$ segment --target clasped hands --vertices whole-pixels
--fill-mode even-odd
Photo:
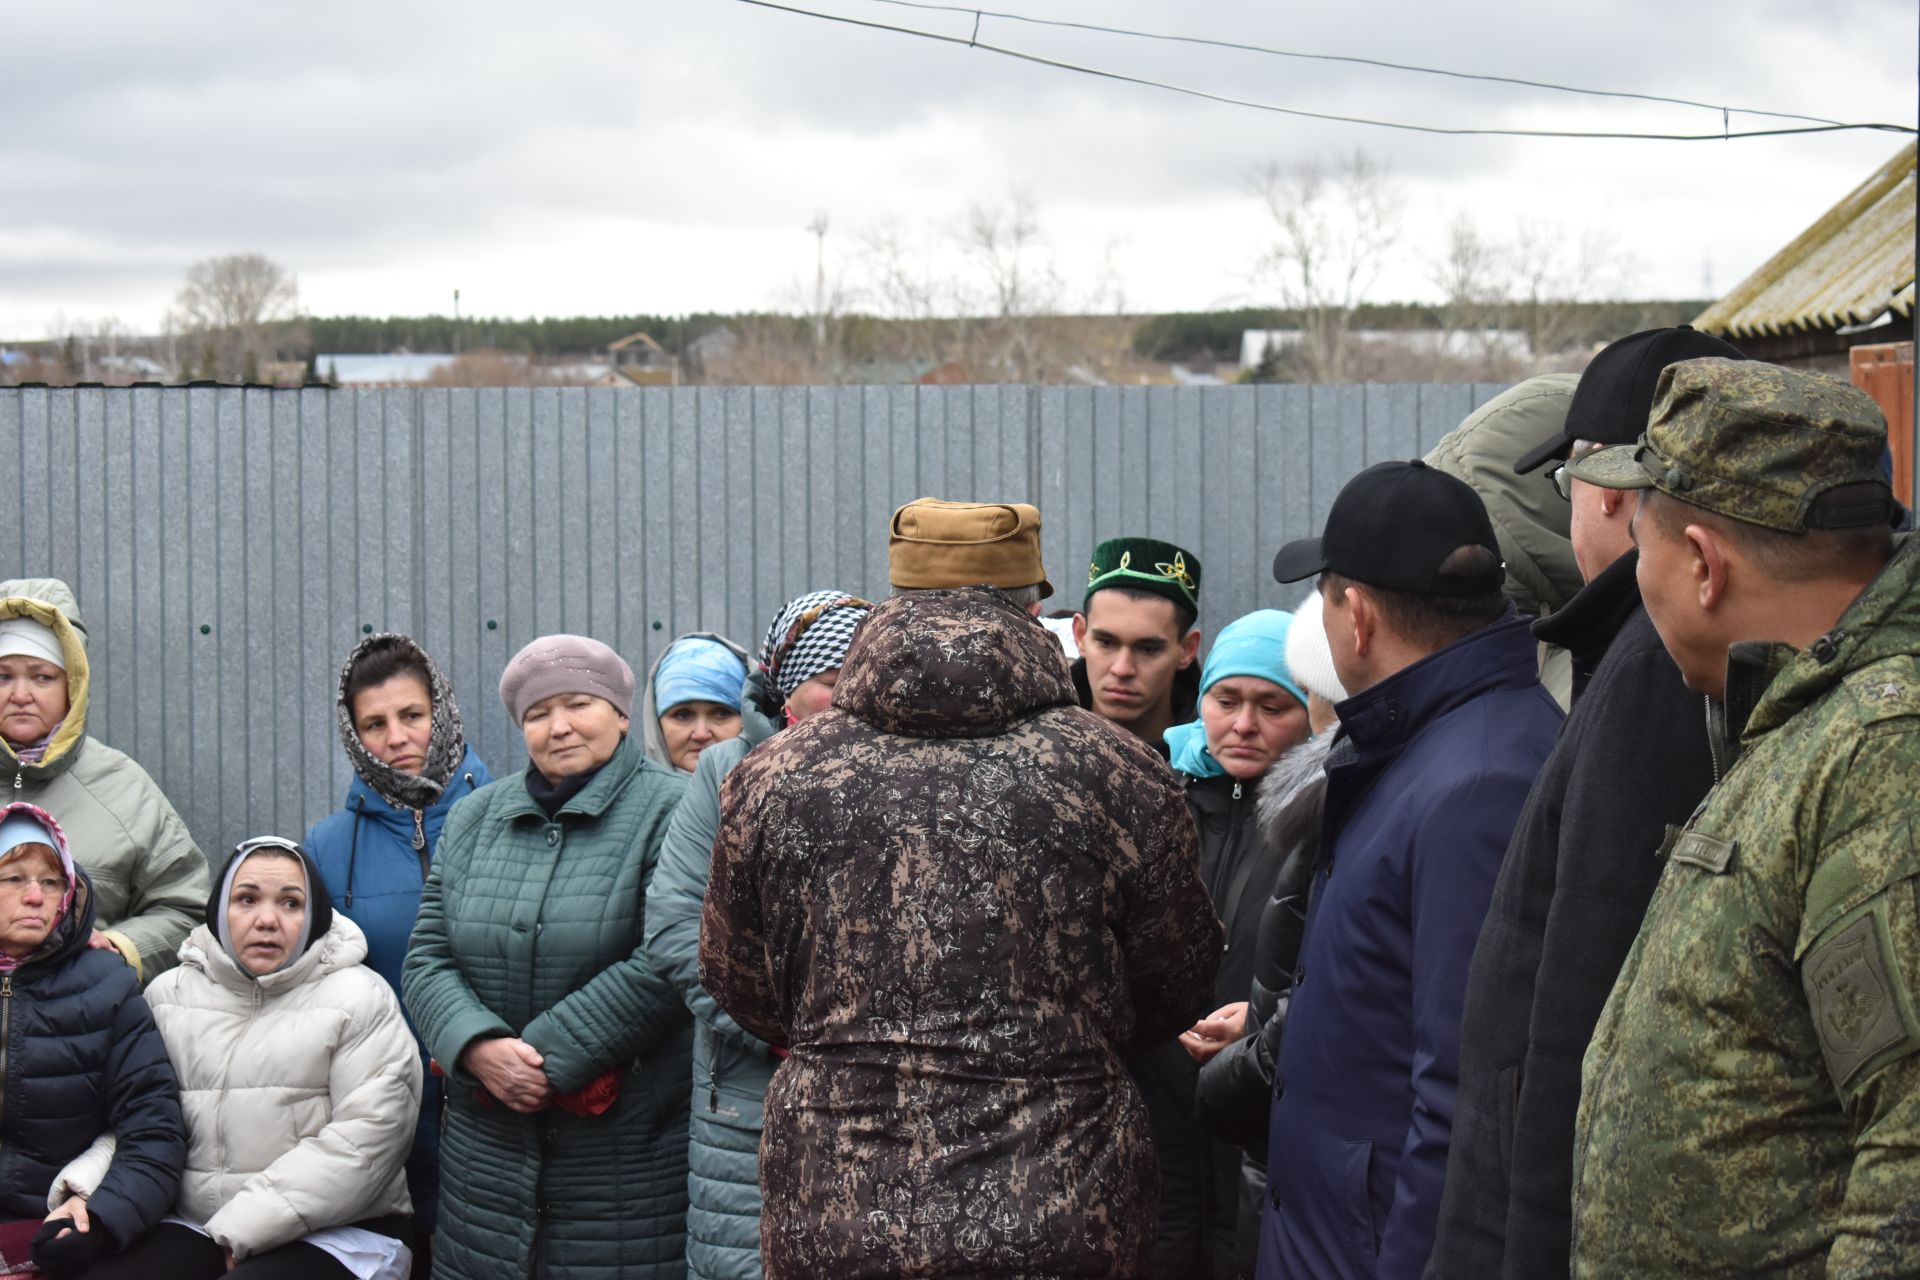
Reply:
[[[544,1057],[525,1041],[512,1037],[494,1037],[475,1041],[461,1053],[460,1066],[477,1078],[491,1095],[512,1110],[524,1113],[538,1112],[554,1102],[555,1090],[543,1071]]]

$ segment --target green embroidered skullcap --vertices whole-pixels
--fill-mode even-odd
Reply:
[[[1123,537],[1104,541],[1096,547],[1090,567],[1086,599],[1102,589],[1123,588],[1157,594],[1197,614],[1202,565],[1194,555],[1170,543],[1143,537]]]

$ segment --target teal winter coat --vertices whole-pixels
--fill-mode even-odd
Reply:
[[[742,711],[742,734],[706,748],[668,827],[650,897],[645,942],[654,967],[679,992],[695,1017],[690,1128],[687,1245],[688,1273],[697,1280],[760,1280],[760,1197],[758,1157],[765,1094],[778,1060],[767,1044],[741,1029],[698,982],[700,926],[714,840],[719,830],[719,787],[731,770],[776,728],[748,700]]]
[[[469,1280],[646,1280],[684,1275],[690,1018],[677,992],[652,968],[642,944],[648,889],[667,824],[685,780],[651,763],[630,738],[551,821],[527,791],[524,772],[495,782],[456,804],[442,832],[403,972],[404,1000],[436,1062],[447,1075],[448,1115],[442,1146],[442,1199],[435,1245],[435,1275]],[[532,1115],[517,1114],[480,1093],[477,1079],[457,1066],[461,1052],[476,1038],[516,1034],[540,1052],[552,1087],[564,1094],[580,1090],[611,1069],[619,1074],[620,1097],[603,1115],[585,1117],[554,1106]]]

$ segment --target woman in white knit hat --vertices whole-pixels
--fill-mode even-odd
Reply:
[[[74,856],[92,877],[98,918],[91,945],[118,953],[144,983],[176,963],[178,949],[198,917],[209,890],[209,867],[183,822],[153,779],[134,761],[86,732],[90,675],[84,634],[71,588],[55,578],[0,581],[0,751],[0,765],[9,765],[12,798],[34,802],[54,815],[68,835]]]

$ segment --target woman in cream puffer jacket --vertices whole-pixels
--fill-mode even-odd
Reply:
[[[404,1165],[414,1134],[422,1084],[418,1051],[390,986],[365,965],[365,936],[348,918],[334,914],[322,878],[298,844],[271,837],[242,843],[218,878],[205,919],[182,946],[180,966],[157,979],[146,993],[179,1079],[189,1149],[175,1213],[117,1258],[131,1275],[180,1277],[270,1275],[369,1277],[404,1274],[411,1214]]]

